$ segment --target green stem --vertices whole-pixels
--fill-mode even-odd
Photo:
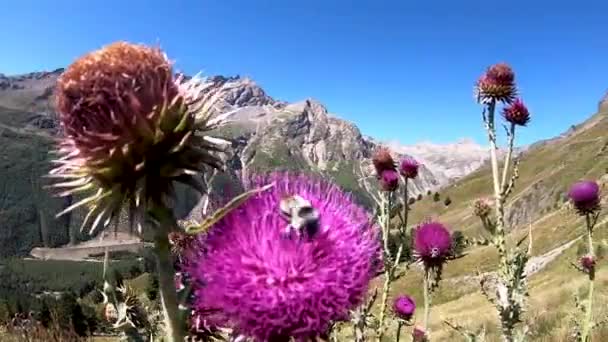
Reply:
[[[385,272],[385,279],[384,283],[379,316],[379,321],[377,331],[377,336],[376,341],[381,342],[384,332],[384,322],[389,290],[390,290],[391,274],[390,256],[391,255],[388,243],[390,235],[390,213],[392,201],[392,193],[387,191],[384,212],[382,232],[383,230],[383,238],[385,253],[385,259],[384,264]]]
[[[496,101],[492,100],[487,107],[486,127],[490,146],[490,153],[495,200],[495,209],[496,221],[493,239],[493,243],[498,251],[500,264],[499,273],[502,279],[507,283],[511,280],[508,279],[509,267],[509,259],[505,235],[504,206],[504,200],[501,187],[501,180],[499,177],[499,168],[497,158],[497,141],[495,125],[495,113]],[[513,341],[513,330],[512,325],[501,315],[502,334],[505,341]],[[509,296],[507,305],[510,307],[513,305],[511,296]]]
[[[403,199],[404,203],[403,216],[403,226],[402,237],[405,238],[405,235],[407,231],[408,225],[408,217],[409,211],[408,204],[409,200],[408,195],[408,178],[405,178],[404,186]]]
[[[155,231],[154,239],[156,258],[158,277],[160,297],[165,320],[165,326],[169,338],[168,342],[180,342],[184,341],[184,326],[180,319],[178,308],[177,296],[174,279],[175,272],[170,253],[170,246],[168,236],[169,232],[178,226],[170,209],[162,207],[157,207],[152,209],[151,215],[158,221],[158,226],[154,227]]]
[[[428,325],[429,327],[430,312],[431,304],[430,283],[429,279],[430,277],[430,273],[428,269],[425,269],[425,273],[423,282],[424,290],[424,330],[427,334],[428,337],[429,333],[429,330]]]
[[[593,325],[592,305],[593,301],[594,284],[595,272],[594,268],[588,270],[588,277],[589,281],[588,290],[588,302],[584,325],[582,335],[582,341],[585,342],[591,341],[591,332]],[[587,213],[586,218],[587,229],[588,245],[588,255],[594,258],[593,235],[593,225],[591,222],[591,215]]]
[[[511,123],[508,134],[508,149],[503,167],[503,171],[501,183],[501,188],[503,192],[507,184],[507,179],[513,150],[515,133],[515,124]]]

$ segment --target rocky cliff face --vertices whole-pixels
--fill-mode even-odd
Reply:
[[[366,186],[371,189],[375,188],[374,173],[371,158],[374,151],[380,147],[377,143],[362,136],[358,128],[353,124],[332,116],[322,104],[312,99],[308,99],[300,102],[277,106],[273,103],[263,106],[247,106],[238,108],[233,122],[222,130],[223,135],[231,138],[233,142],[233,152],[229,158],[230,170],[230,179],[240,179],[252,173],[273,170],[302,170],[330,178],[347,190],[352,192],[362,204],[372,205],[371,199],[365,191]],[[434,189],[439,185],[432,173],[423,166],[420,171],[420,175],[411,188],[413,196],[426,191]],[[227,177],[223,175],[210,182],[213,192],[217,193],[226,187]],[[395,158],[400,158],[400,154],[395,153]],[[200,202],[195,208],[200,208]],[[198,218],[195,212],[193,218]]]

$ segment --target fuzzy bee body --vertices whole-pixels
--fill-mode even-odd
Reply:
[[[311,202],[298,195],[291,195],[283,198],[280,202],[279,207],[281,214],[288,222],[285,233],[289,236],[293,230],[298,234],[299,237],[306,235],[311,238],[317,233],[319,226],[319,212],[312,206]]]

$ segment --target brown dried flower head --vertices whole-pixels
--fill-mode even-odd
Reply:
[[[488,103],[492,101],[507,103],[511,103],[517,94],[517,91],[515,81],[515,74],[509,65],[505,63],[499,63],[489,67],[485,73],[478,80],[475,88],[476,96],[479,103]]]
[[[378,177],[380,177],[384,171],[390,170],[391,171],[396,171],[397,169],[396,164],[390,153],[390,151],[386,148],[379,148],[373,156],[372,161]]]
[[[481,198],[475,201],[473,211],[474,211],[474,215],[479,217],[483,219],[484,218],[485,218],[490,214],[491,210],[491,203],[489,199],[483,198]]]
[[[55,97],[56,105],[64,135],[60,143],[58,167],[51,171],[51,176],[65,180],[53,186],[62,190],[58,196],[87,193],[88,197],[64,210],[60,215],[82,205],[89,204],[89,211],[82,228],[92,219],[91,231],[100,225],[106,226],[116,219],[123,205],[128,205],[132,223],[139,223],[147,207],[167,204],[173,197],[173,182],[180,182],[199,190],[203,190],[195,175],[209,168],[223,168],[220,156],[227,142],[216,138],[205,136],[206,132],[219,126],[230,113],[218,115],[212,110],[219,98],[206,84],[195,78],[185,82],[181,77],[174,77],[171,63],[160,49],[122,42],[117,42],[83,56],[68,67],[58,80]]]

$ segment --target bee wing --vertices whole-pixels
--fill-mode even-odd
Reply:
[[[273,187],[275,183],[271,183],[262,187],[250,190],[239,195],[235,197],[224,206],[225,207],[220,208],[207,217],[199,224],[186,227],[186,233],[191,234],[196,234],[207,231],[212,225],[216,223],[220,220],[226,215],[233,210],[238,207],[251,197],[259,193],[267,190]]]

